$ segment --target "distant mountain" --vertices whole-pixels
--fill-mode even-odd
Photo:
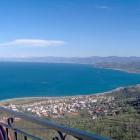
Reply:
[[[119,63],[134,62],[140,62],[140,57],[119,57],[115,56],[103,57],[96,56],[86,57],[55,57],[49,56],[47,57],[27,57],[11,58],[0,58],[0,61],[10,61],[27,62],[40,62],[57,63],[76,63],[85,64],[89,64],[104,63],[102,62],[109,63],[117,63],[115,62]]]
[[[117,69],[129,72],[138,73],[140,73],[140,57],[134,57],[136,56],[130,57],[119,57],[115,56],[103,57],[96,56],[88,57],[54,57],[51,56],[47,57],[30,57],[12,58],[0,58],[0,61],[3,62],[9,61],[10,62],[38,62],[55,63],[67,63],[84,64],[91,64],[96,67],[101,68],[106,68]]]

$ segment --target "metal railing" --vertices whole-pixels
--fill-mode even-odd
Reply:
[[[58,134],[60,136],[53,136],[52,140],[66,140],[68,134],[72,136],[78,140],[109,140],[106,138],[102,137],[95,134],[89,133],[85,131],[80,130],[72,128],[66,127],[62,125],[60,125],[52,121],[46,120],[48,119],[43,119],[38,117],[32,116],[28,114],[23,113],[14,111],[3,107],[0,107],[0,111],[7,113],[7,114],[13,116],[7,119],[7,123],[0,122],[0,125],[4,127],[5,129],[6,134],[6,138],[4,139],[8,140],[8,135],[9,130],[13,130],[12,131],[14,135],[14,139],[17,140],[18,140],[18,134],[24,135],[23,136],[24,140],[32,139],[33,140],[41,140],[41,138],[34,136],[28,133],[23,131],[18,128],[15,128],[13,124],[14,124],[14,117],[19,118],[23,120],[37,124],[41,126],[46,127],[50,129],[55,130]],[[47,137],[46,139],[48,139]]]

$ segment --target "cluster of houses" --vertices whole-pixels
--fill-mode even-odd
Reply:
[[[34,115],[36,115],[40,117],[47,117],[60,118],[65,116],[63,115],[68,115],[72,116],[79,115],[84,112],[88,115],[93,119],[96,119],[97,117],[101,117],[105,115],[114,115],[120,112],[118,111],[121,110],[121,107],[116,109],[116,105],[114,102],[114,98],[113,96],[97,95],[88,95],[86,96],[75,96],[71,97],[53,98],[47,98],[40,100],[35,101],[30,103],[18,104],[9,104],[8,107],[9,108],[13,109],[15,111],[28,112]]]

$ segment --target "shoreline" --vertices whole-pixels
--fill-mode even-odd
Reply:
[[[112,68],[100,67],[96,67],[99,68],[111,70],[120,71],[121,72],[125,72],[131,74],[140,74],[140,72],[130,71],[123,69],[116,68]]]
[[[109,68],[105,67],[95,66],[95,68],[104,69],[108,70],[112,70],[116,71],[125,72],[131,74],[140,74],[140,72],[132,71],[127,70],[119,68],[111,68],[107,67]],[[94,66],[94,65],[93,64],[93,66]]]
[[[55,99],[70,98],[77,97],[92,96],[96,96],[108,94],[116,91],[120,89],[126,88],[127,86],[127,88],[135,86],[140,85],[140,84],[135,84],[137,85],[122,86],[121,88],[121,86],[108,91],[103,92],[91,93],[81,95],[81,94],[65,96],[35,96],[23,97],[19,97],[4,99],[0,99],[0,103],[4,103],[8,102],[6,103],[10,102],[24,100],[34,100],[49,99]],[[90,65],[96,68],[102,69],[106,69],[111,70],[123,72],[131,74],[139,74],[140,76],[140,72],[129,71],[124,69],[114,68],[100,67],[89,64],[79,63],[78,64],[83,65]],[[70,63],[72,64],[76,64],[78,63]],[[69,64],[69,63],[65,63],[68,64]]]
[[[128,88],[136,86],[140,86],[140,84],[135,84],[137,85],[126,86],[115,88],[115,89],[104,92],[102,92],[91,94],[76,95],[68,96],[53,96],[55,97],[47,96],[40,96],[36,97],[38,96],[27,97],[23,97],[13,98],[0,100],[0,103],[9,103],[15,101],[26,100],[30,101],[28,100],[40,100],[44,99],[42,100],[49,99],[55,99],[53,100],[58,99],[69,98],[80,97],[93,96],[97,96],[109,94],[113,92],[117,91],[121,89]]]
[[[108,69],[113,70],[120,71],[132,74],[140,74],[140,72],[126,70],[122,68],[118,68],[104,67],[96,66],[96,64],[84,63],[80,63],[66,62],[52,62],[38,61],[1,61],[0,59],[0,64],[1,62],[4,63],[8,63],[6,62],[11,63],[40,63],[55,64],[73,64],[86,65],[90,65],[96,67],[94,68]]]

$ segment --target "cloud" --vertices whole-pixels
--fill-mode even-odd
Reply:
[[[110,9],[110,7],[105,5],[99,5],[101,6],[96,6],[97,9]]]
[[[4,43],[0,43],[0,46],[3,47],[8,46],[6,47],[15,46],[24,46],[27,47],[25,46],[29,47],[31,46],[32,47],[45,47],[56,46],[60,46],[65,44],[65,42],[60,40],[48,40],[34,39],[18,39],[8,42]]]

